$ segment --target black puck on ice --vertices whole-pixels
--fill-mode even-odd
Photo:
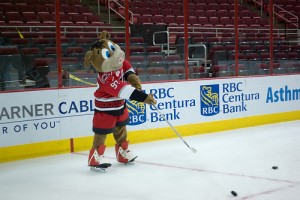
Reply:
[[[278,166],[273,166],[272,169],[274,169],[274,170],[278,169]]]
[[[235,191],[231,191],[231,193],[233,196],[237,196],[237,193]]]

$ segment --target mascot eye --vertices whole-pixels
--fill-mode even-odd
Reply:
[[[108,42],[108,46],[110,49],[110,50],[114,52],[115,50],[115,46],[110,42]]]
[[[109,53],[108,49],[104,49],[106,48],[102,49],[102,55],[104,59],[107,59],[111,57],[110,52]]]

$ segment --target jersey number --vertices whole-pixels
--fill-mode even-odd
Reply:
[[[112,88],[117,89],[117,88],[119,84],[120,83],[116,80],[110,84]]]

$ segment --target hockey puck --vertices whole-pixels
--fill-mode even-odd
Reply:
[[[274,169],[274,170],[278,169],[278,166],[273,166],[272,169]]]
[[[236,197],[237,195],[238,194],[234,191],[231,191],[231,194]]]

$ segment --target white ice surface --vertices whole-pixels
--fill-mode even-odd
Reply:
[[[105,173],[91,172],[87,166],[87,152],[59,155],[0,164],[0,200],[90,200],[94,199],[103,200],[213,200],[236,199],[275,200],[300,200],[300,121],[289,122],[216,133],[189,137],[184,138],[190,146],[198,150],[196,154],[191,152],[179,138],[168,140],[131,145],[130,149],[139,156],[134,165],[124,165],[116,162],[113,148],[108,148],[105,153],[107,160],[113,164]],[[232,189],[238,193],[237,197],[231,196]],[[271,166],[278,166],[278,170],[273,170]]]

